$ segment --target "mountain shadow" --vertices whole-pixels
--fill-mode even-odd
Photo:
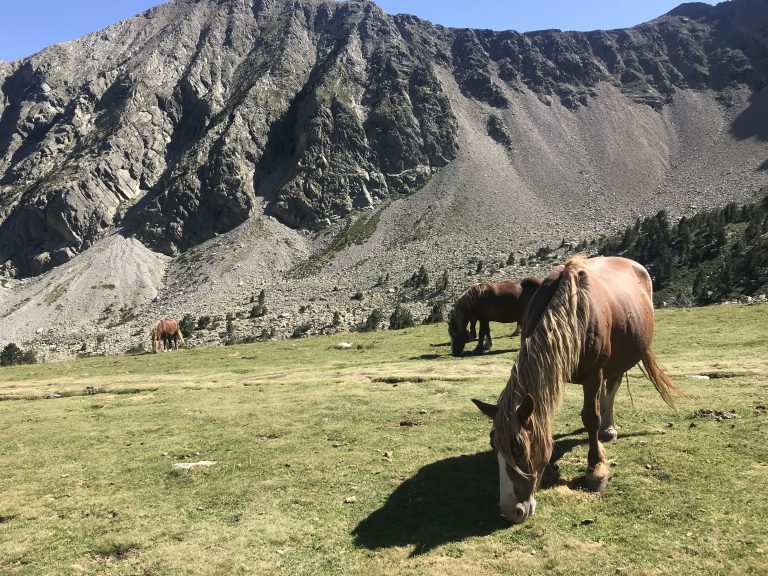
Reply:
[[[752,95],[749,101],[749,105],[744,111],[740,113],[731,126],[730,133],[736,138],[740,140],[751,138],[756,138],[761,141],[768,141],[768,88],[763,88]]]

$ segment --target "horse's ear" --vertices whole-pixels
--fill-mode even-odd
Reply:
[[[472,401],[478,408],[481,412],[491,419],[494,419],[498,410],[498,405],[486,403],[482,401],[476,399],[472,399]]]
[[[516,411],[517,417],[521,427],[526,428],[530,426],[531,417],[534,407],[534,397],[528,392]]]

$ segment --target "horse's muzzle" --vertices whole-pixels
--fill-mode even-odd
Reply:
[[[521,524],[524,522],[535,513],[536,505],[536,500],[532,498],[528,501],[518,503],[512,508],[508,510],[502,510],[502,515],[508,520],[514,524]]]

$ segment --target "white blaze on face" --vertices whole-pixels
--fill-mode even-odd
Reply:
[[[499,505],[502,515],[512,522],[517,524],[521,523],[534,514],[537,504],[535,499],[532,494],[528,500],[519,503],[515,493],[514,486],[506,471],[506,462],[501,454],[497,451],[497,456],[499,467],[499,482],[500,492]]]

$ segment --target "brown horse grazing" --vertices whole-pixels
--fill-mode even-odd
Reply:
[[[154,354],[163,350],[178,349],[178,341],[184,342],[183,335],[178,322],[173,319],[162,319],[155,323],[151,333]]]
[[[673,394],[679,391],[660,368],[651,347],[653,324],[652,285],[647,271],[635,261],[616,257],[599,257],[588,260],[577,255],[551,272],[529,304],[522,324],[521,349],[508,381],[495,405],[473,400],[482,412],[493,419],[491,443],[498,457],[500,482],[500,506],[502,514],[514,523],[521,523],[535,512],[536,501],[534,495],[553,450],[551,424],[553,413],[559,404],[566,380],[583,385],[582,420],[589,436],[587,483],[592,490],[601,491],[605,486],[609,473],[601,441],[615,440],[616,433],[613,423],[613,401],[623,375],[641,361],[646,375],[666,402],[674,408]]]
[[[468,322],[474,329],[474,323],[479,320],[480,328],[477,345],[475,352],[480,353],[491,348],[493,344],[488,321],[507,323],[521,322],[526,305],[541,284],[541,279],[528,276],[519,281],[505,280],[500,282],[475,284],[466,289],[458,298],[448,318],[448,329],[451,340],[451,351],[453,356],[459,356],[463,351],[465,344],[472,339],[471,333],[467,331]]]

